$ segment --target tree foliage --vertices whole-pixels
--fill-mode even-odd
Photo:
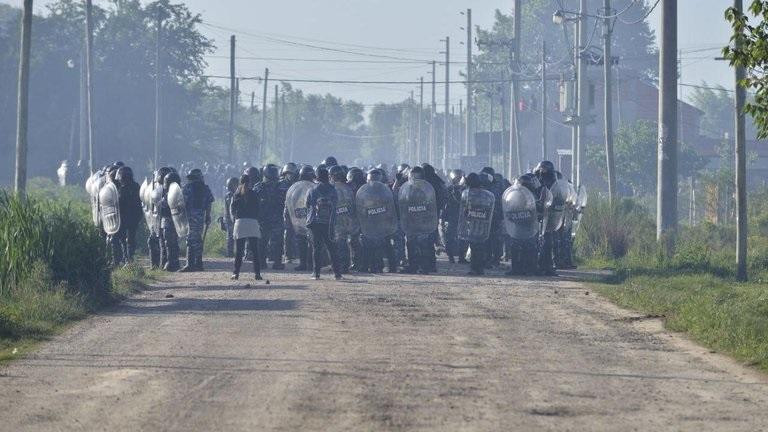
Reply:
[[[768,77],[766,73],[768,69],[768,0],[753,0],[748,9],[748,13],[756,18],[751,20],[746,13],[740,12],[733,8],[726,9],[725,18],[732,25],[733,33],[731,40],[731,45],[723,49],[724,56],[730,60],[731,65],[746,68],[747,76],[740,84],[744,87],[755,91],[754,99],[746,104],[745,111],[753,117],[757,126],[759,139],[768,137]]]

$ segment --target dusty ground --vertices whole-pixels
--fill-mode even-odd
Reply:
[[[212,431],[309,430],[621,430],[768,430],[768,379],[661,330],[660,324],[617,309],[568,279],[540,279],[466,278],[441,263],[441,271],[452,276],[354,275],[343,281],[311,281],[307,274],[266,273],[272,284],[228,281],[229,262],[212,262],[206,274],[177,275],[112,310],[80,323],[27,358],[0,370],[0,430]]]

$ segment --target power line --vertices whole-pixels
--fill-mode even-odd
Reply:
[[[632,21],[628,22],[623,20],[619,17],[616,19],[626,25],[631,25],[638,24],[644,21],[653,12],[660,2],[660,0],[656,0],[654,4],[647,12],[643,17],[635,21]]]
[[[294,62],[302,62],[355,63],[388,64],[431,64],[431,60],[419,60],[415,59],[411,60],[371,60],[349,59],[330,59],[308,58],[273,57],[247,56],[237,56],[237,60],[279,61]],[[473,64],[496,65],[507,65],[507,62],[473,62]],[[229,56],[219,55],[206,55],[207,58],[224,58],[228,60]],[[451,61],[450,64],[467,64],[467,61]],[[436,63],[440,65],[445,65],[446,61],[438,62]]]

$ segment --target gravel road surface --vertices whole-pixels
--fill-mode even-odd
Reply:
[[[230,263],[222,260],[210,262],[206,273],[173,275],[111,310],[81,322],[28,356],[0,369],[0,431],[106,431],[423,430],[446,431],[471,430],[503,431],[516,430],[768,430],[768,380],[763,376],[661,329],[660,321],[616,308],[568,277],[512,279],[492,275],[482,278],[464,277],[465,268],[440,262],[441,275],[351,275],[339,283],[326,275],[324,281],[312,281],[307,273],[265,272],[271,283],[229,280]]]

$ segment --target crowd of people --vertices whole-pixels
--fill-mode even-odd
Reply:
[[[287,163],[282,168],[272,163],[260,168],[247,165],[239,177],[214,176],[223,191],[224,209],[217,226],[227,234],[227,256],[235,258],[232,279],[239,279],[243,261],[252,261],[255,279],[261,280],[261,271],[271,264],[273,270],[285,270],[286,264],[298,261],[294,271],[311,271],[318,280],[324,267],[330,267],[338,280],[347,272],[379,273],[384,271],[428,274],[437,272],[437,255],[445,253],[451,265],[469,264],[469,275],[482,275],[486,269],[504,267],[508,275],[556,275],[556,269],[573,268],[573,238],[587,201],[584,189],[578,190],[547,161],[540,162],[534,171],[509,181],[490,167],[468,174],[457,168],[443,174],[427,163],[417,166],[346,167],[330,156],[316,166]],[[97,171],[85,183],[92,200],[93,222],[101,229],[110,246],[114,266],[133,261],[136,248],[136,233],[143,216],[149,228],[148,245],[151,267],[168,271],[192,272],[203,270],[203,246],[212,221],[213,193],[199,168],[187,169],[184,185],[177,169],[163,166],[141,185],[135,181],[132,169],[118,162]],[[181,268],[179,248],[186,238],[186,264]],[[232,169],[216,169],[219,174],[231,173]]]

